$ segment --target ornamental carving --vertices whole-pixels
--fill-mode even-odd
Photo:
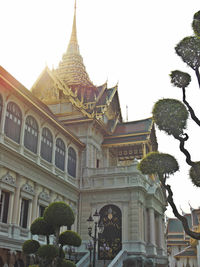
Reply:
[[[39,198],[47,202],[50,202],[50,197],[48,193],[43,191],[39,194]]]
[[[59,196],[57,196],[54,200],[54,202],[59,202],[64,200]]]
[[[31,194],[34,194],[34,190],[32,186],[29,184],[27,183],[23,185],[22,188],[23,191]]]
[[[2,176],[0,180],[0,181],[10,185],[15,186],[16,185],[15,180],[11,174],[9,174],[9,171],[8,173]]]

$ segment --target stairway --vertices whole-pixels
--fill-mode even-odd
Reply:
[[[105,266],[104,263],[104,261],[102,260],[97,260],[96,263],[95,267],[107,267],[111,261],[110,260],[106,260],[105,262]]]

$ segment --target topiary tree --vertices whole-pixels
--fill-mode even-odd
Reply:
[[[48,224],[53,226],[55,235],[56,237],[56,244],[58,244],[59,240],[60,227],[63,226],[67,226],[68,228],[69,229],[74,222],[75,219],[74,216],[73,212],[69,205],[68,205],[64,202],[53,202],[55,203],[51,203],[45,210],[44,215],[44,219]]]
[[[47,266],[51,266],[54,259],[58,256],[59,252],[57,247],[53,245],[47,244],[49,245],[46,245],[40,246],[37,252],[38,256],[42,259],[40,263],[40,266],[43,267]]]
[[[186,161],[190,168],[189,174],[192,182],[195,186],[200,187],[200,161],[196,162],[192,161],[190,153],[185,147],[185,144],[190,136],[185,131],[187,124],[187,120],[189,116],[200,127],[200,121],[189,103],[186,99],[186,89],[191,81],[191,76],[187,73],[177,70],[171,72],[170,76],[171,78],[171,83],[182,90],[182,102],[175,99],[163,99],[156,102],[152,110],[153,120],[161,131],[165,131],[168,135],[172,135],[175,139],[179,141],[179,149],[184,154]],[[167,178],[178,170],[178,164],[174,157],[168,154],[158,153],[150,153],[139,163],[138,168],[145,174],[153,174],[157,175],[162,185],[166,189],[167,195],[167,200],[171,207],[175,216],[182,222],[185,232],[194,239],[200,240],[200,233],[195,232],[190,230],[187,219],[179,213],[173,199],[173,193],[169,184],[166,184]],[[199,72],[200,62],[200,11],[194,14],[192,26],[195,35],[183,38],[175,48],[177,55],[194,71],[200,88],[200,76]]]
[[[68,245],[69,246],[79,247],[80,246],[82,241],[81,240],[80,236],[75,232],[70,230],[68,230],[60,234],[59,238],[59,242],[61,245],[62,246]]]
[[[34,240],[30,240],[26,241],[23,245],[23,253],[30,254],[34,253],[38,255],[40,259],[40,267],[54,266],[61,267],[61,266],[65,267],[76,266],[73,262],[64,260],[65,254],[63,250],[63,246],[68,245],[77,247],[81,245],[81,239],[79,235],[74,231],[68,230],[60,234],[60,228],[63,226],[67,226],[68,229],[70,229],[75,219],[73,212],[69,205],[64,202],[54,202],[49,205],[45,210],[44,217],[38,217],[31,225],[30,230],[33,235],[42,235],[46,236],[47,244],[42,246],[38,242]],[[54,234],[54,244],[50,244],[49,236]]]
[[[34,240],[28,240],[24,242],[22,248],[22,250],[26,255],[38,253],[37,252],[40,246],[40,243],[38,241]]]
[[[46,236],[47,244],[49,244],[49,236],[53,234],[54,234],[54,230],[53,226],[45,221],[43,217],[37,217],[39,218],[35,219],[31,225],[30,230],[33,236],[34,235],[44,235]]]
[[[72,261],[68,260],[63,260],[61,263],[60,267],[75,267],[76,266]]]

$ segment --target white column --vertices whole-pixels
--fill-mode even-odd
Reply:
[[[4,132],[4,128],[6,116],[6,109],[7,105],[6,102],[3,102],[2,114],[1,115],[0,130],[0,142],[1,140]]]
[[[40,163],[40,157],[41,143],[42,129],[38,131],[38,137],[37,152],[37,163]]]
[[[148,212],[146,208],[145,207],[144,214],[144,232],[145,230],[144,235],[144,239],[146,243],[149,241],[148,238]]]
[[[12,222],[13,207],[14,198],[14,194],[12,191],[10,194],[9,201],[8,216],[8,224],[11,224]]]
[[[162,217],[160,214],[158,217],[158,247],[163,249],[164,238],[163,227],[163,222]]]
[[[155,217],[154,210],[153,208],[149,208],[149,215],[150,231],[150,243],[153,245],[155,245]]]
[[[24,138],[25,124],[25,120],[22,116],[21,130],[20,135],[20,152],[23,153],[24,147]]]
[[[27,224],[27,228],[30,228],[31,223],[32,211],[32,204],[33,204],[32,200],[29,200],[29,206],[28,213]]]
[[[37,218],[38,214],[37,215],[38,209],[38,202],[39,190],[39,186],[36,185],[35,188],[35,194],[33,198],[32,205],[32,210],[31,223]]]
[[[53,140],[52,145],[52,167],[53,169],[51,170],[55,171],[55,158],[56,144],[56,140],[57,139]]]
[[[123,204],[123,209],[122,224],[122,242],[127,241],[129,240],[128,235],[128,230],[129,232],[128,225],[128,221],[130,221],[126,218],[128,218],[128,204]]]
[[[20,192],[21,182],[21,178],[19,174],[16,180],[16,185],[17,185],[14,195],[13,210],[12,219],[12,223],[17,225],[18,224],[18,220],[21,206],[20,208],[20,206],[21,202],[20,204]]]
[[[143,143],[143,157],[145,157],[147,153],[146,152],[146,145],[147,144]]]

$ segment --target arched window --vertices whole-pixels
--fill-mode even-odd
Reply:
[[[76,153],[75,151],[71,146],[68,151],[68,172],[71,176],[76,177]]]
[[[20,136],[22,120],[22,116],[20,108],[19,109],[18,105],[13,102],[9,102],[7,106],[6,116],[5,125],[4,131],[6,135],[7,136],[13,140],[18,143],[20,142]]]
[[[2,112],[3,106],[3,99],[1,95],[0,96],[0,125],[1,123]]]
[[[41,148],[41,157],[49,162],[52,162],[52,152],[53,142],[53,138],[51,133],[49,129],[45,128],[44,127],[42,131]]]
[[[36,121],[32,116],[28,116],[26,119],[25,125],[24,142],[24,146],[28,149],[35,153],[37,153],[37,149],[38,135],[38,125]]]
[[[65,145],[63,141],[61,140],[63,139],[58,138],[56,141],[56,145],[55,160],[55,165],[60,169],[64,171],[65,167]]]

